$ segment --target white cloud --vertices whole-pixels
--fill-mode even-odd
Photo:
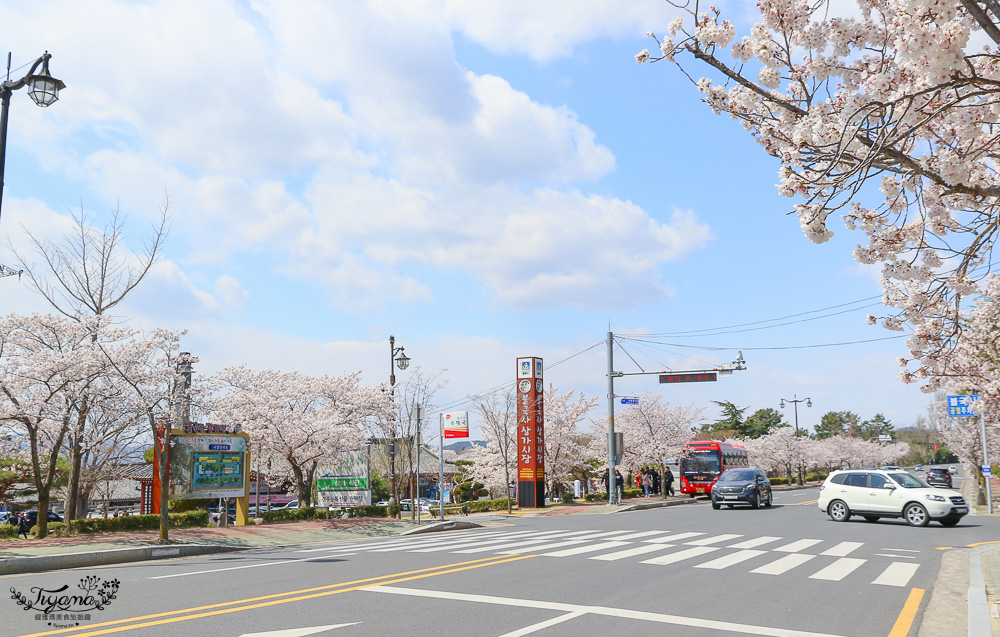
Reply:
[[[250,294],[245,290],[237,279],[230,275],[223,275],[216,280],[215,287],[215,296],[219,298],[229,309],[234,310],[242,309],[246,307],[250,304]]]

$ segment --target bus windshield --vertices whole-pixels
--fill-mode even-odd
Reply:
[[[692,450],[680,459],[680,470],[682,474],[711,473],[718,473],[720,469],[719,452],[715,450],[706,449],[704,450]]]

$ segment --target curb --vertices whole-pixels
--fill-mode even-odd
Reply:
[[[482,525],[471,522],[457,520],[449,521],[447,520],[443,522],[438,522],[424,526],[421,526],[398,534],[404,536],[415,534],[461,529],[482,528]]]
[[[656,502],[640,503],[632,504],[614,511],[611,511],[606,514],[613,514],[634,511],[690,504],[697,502],[697,499],[686,499],[684,500],[675,500]]]
[[[219,545],[204,545],[187,544],[177,545],[152,546],[50,555],[0,559],[0,575],[29,573],[134,562],[158,559],[162,559],[247,550],[248,547],[239,547]]]

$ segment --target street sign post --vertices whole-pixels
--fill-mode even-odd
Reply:
[[[622,405],[639,405],[639,399],[630,397],[621,397],[620,401]]]
[[[979,399],[978,394],[970,394],[966,395],[947,395],[947,415],[951,417],[973,417],[977,415],[971,411],[971,404]]]

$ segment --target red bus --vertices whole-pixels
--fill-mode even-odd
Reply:
[[[749,467],[747,453],[742,445],[721,441],[689,441],[685,447],[679,463],[680,492],[693,496],[700,494],[709,494],[720,473],[725,470],[734,467]]]

